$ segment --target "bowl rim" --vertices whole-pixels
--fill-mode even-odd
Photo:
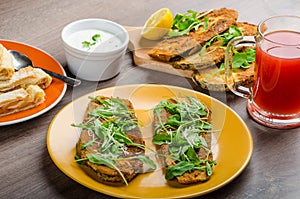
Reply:
[[[121,25],[113,21],[107,19],[99,18],[86,18],[84,19],[76,20],[69,23],[62,29],[61,34],[61,38],[63,42],[65,48],[67,48],[75,53],[79,53],[79,54],[92,56],[103,55],[108,55],[117,53],[128,47],[129,39],[129,34],[127,30]],[[113,48],[115,49],[100,52],[94,51],[87,51],[76,48],[70,45],[66,40],[68,36],[66,33],[70,28],[81,23],[91,22],[92,21],[103,23],[104,22],[116,27],[120,29],[120,33],[124,34],[125,36],[125,40],[121,43],[123,44],[117,47],[119,48]]]

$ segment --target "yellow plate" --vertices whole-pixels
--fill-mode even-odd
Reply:
[[[59,169],[68,176],[79,183],[91,189],[111,196],[123,198],[166,198],[193,197],[203,195],[213,191],[229,183],[241,173],[247,166],[251,158],[253,150],[253,142],[251,134],[247,126],[239,116],[234,111],[224,104],[219,101],[208,96],[192,90],[177,87],[162,85],[129,85],[113,87],[99,90],[79,98],[64,107],[55,117],[51,123],[47,136],[47,145],[50,156]],[[79,124],[82,121],[84,112],[89,101],[88,96],[96,96],[99,95],[110,96],[130,99],[133,104],[137,114],[143,125],[141,129],[147,145],[151,147],[152,123],[151,109],[165,97],[182,96],[188,95],[196,97],[212,109],[212,121],[215,129],[221,130],[220,132],[213,135],[213,142],[212,146],[213,154],[218,164],[214,168],[214,173],[208,181],[192,185],[180,187],[175,187],[168,184],[165,179],[161,167],[153,172],[139,175],[127,186],[121,187],[115,187],[99,183],[85,174],[74,160],[75,150],[75,146],[80,134],[79,129],[69,126],[73,123]]]

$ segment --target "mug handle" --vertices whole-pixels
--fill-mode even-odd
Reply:
[[[242,37],[237,37],[231,40],[228,44],[226,48],[225,59],[225,78],[226,84],[231,91],[235,94],[244,98],[250,99],[251,95],[251,89],[242,85],[239,85],[237,81],[235,81],[232,70],[232,57],[235,49],[238,49],[244,47],[254,47],[255,45],[255,37],[253,36],[240,36]]]

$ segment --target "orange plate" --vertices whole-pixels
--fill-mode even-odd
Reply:
[[[79,98],[64,107],[55,117],[52,121],[49,127],[47,137],[47,145],[48,151],[53,161],[61,171],[74,180],[83,185],[96,191],[109,195],[122,198],[173,198],[194,197],[206,194],[215,190],[225,185],[230,182],[240,174],[247,166],[251,158],[253,151],[253,142],[251,134],[247,126],[239,116],[234,111],[224,104],[219,101],[208,96],[192,90],[177,87],[162,85],[146,85],[130,85],[118,86],[99,90]],[[154,172],[139,175],[130,182],[128,186],[116,187],[99,183],[88,176],[84,172],[74,161],[76,143],[80,134],[80,129],[71,126],[72,123],[78,124],[82,121],[85,110],[89,101],[88,96],[96,96],[99,95],[110,96],[123,98],[131,100],[136,111],[137,116],[142,124],[141,129],[146,145],[154,150],[154,146],[151,143],[153,130],[152,123],[153,119],[152,108],[162,100],[168,97],[192,96],[196,97],[205,104],[212,110],[212,121],[215,129],[220,131],[213,134],[212,147],[214,158],[217,162],[213,174],[209,180],[205,182],[186,186],[176,187],[171,185],[165,180],[162,168],[157,163],[158,167]]]
[[[40,115],[48,111],[52,108],[61,100],[65,93],[67,87],[66,84],[54,78],[51,84],[45,91],[46,95],[45,102],[38,106],[34,108],[6,116],[0,117],[0,126],[12,124],[25,121],[31,119]],[[9,50],[16,50],[23,53],[29,57],[32,61],[34,65],[43,68],[47,69],[60,74],[65,75],[65,71],[58,61],[55,60],[52,56],[41,50],[32,46],[18,42],[14,41],[4,40],[0,40],[0,43]]]

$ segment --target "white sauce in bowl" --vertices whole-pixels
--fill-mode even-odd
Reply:
[[[71,46],[80,50],[92,52],[94,51],[97,52],[103,52],[110,51],[119,47],[122,45],[122,41],[116,36],[108,32],[102,30],[96,29],[84,29],[86,30],[82,30],[72,33],[67,39],[67,43]],[[94,45],[90,45],[87,47],[84,46],[82,42],[86,42],[84,41],[92,43],[96,42],[95,43]],[[96,35],[100,35],[96,41],[93,41],[92,37]]]

